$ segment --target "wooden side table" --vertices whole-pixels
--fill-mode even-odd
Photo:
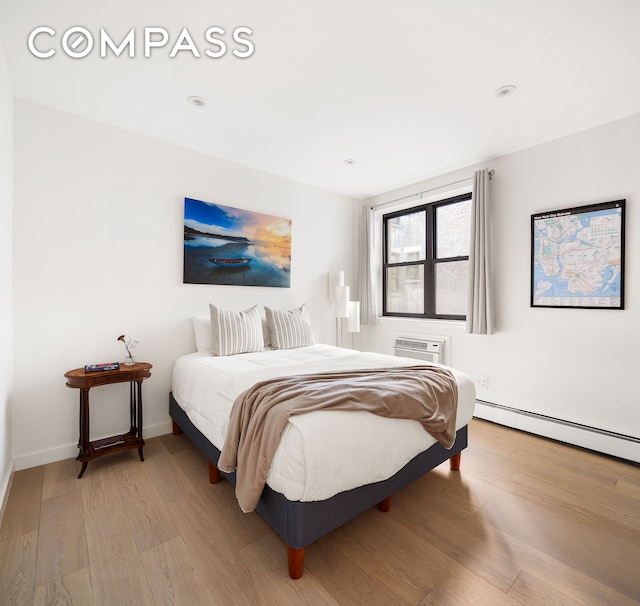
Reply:
[[[85,471],[89,461],[108,453],[128,449],[138,449],[140,461],[144,461],[142,450],[145,443],[142,436],[142,382],[151,375],[150,371],[152,364],[140,362],[129,366],[121,365],[119,370],[100,371],[86,373],[83,368],[74,369],[65,373],[67,387],[80,389],[79,432],[79,440],[78,447],[80,451],[77,460],[83,463],[78,478],[79,480]],[[89,421],[89,390],[93,387],[122,382],[130,382],[130,430],[126,433],[90,442]]]

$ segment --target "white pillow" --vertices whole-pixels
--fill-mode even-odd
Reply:
[[[264,347],[264,342],[261,321],[257,306],[252,307],[244,311],[238,312],[221,308],[210,303],[212,339],[213,343],[212,348],[213,355],[222,356],[251,352],[262,351]]]
[[[266,319],[271,339],[271,346],[275,349],[290,349],[313,345],[315,344],[309,316],[304,303],[300,308],[289,310],[276,310],[265,306]]]
[[[213,335],[210,315],[205,316],[192,317],[192,322],[197,352],[211,352],[213,349]],[[264,346],[266,348],[270,348],[271,343],[269,330],[265,318],[261,318]]]
[[[192,322],[197,352],[211,352],[213,348],[213,336],[211,324],[211,316],[200,316],[192,318]]]
[[[264,344],[265,349],[271,349],[271,339],[269,329],[265,318],[261,316],[261,322],[263,334],[263,338]]]

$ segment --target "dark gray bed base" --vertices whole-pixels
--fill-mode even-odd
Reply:
[[[261,516],[286,543],[289,551],[289,573],[292,578],[299,578],[302,574],[304,548],[366,510],[380,504],[394,494],[435,467],[459,454],[468,445],[468,433],[466,426],[458,430],[453,447],[449,451],[438,443],[416,456],[399,471],[387,480],[359,487],[336,495],[324,501],[312,502],[289,501],[281,494],[266,486],[256,510]],[[172,419],[212,464],[216,465],[221,452],[191,423],[187,415],[170,393],[169,400],[169,411]],[[299,562],[293,566],[299,569],[292,572],[292,553],[297,551]],[[230,474],[219,472],[235,485],[235,472]]]

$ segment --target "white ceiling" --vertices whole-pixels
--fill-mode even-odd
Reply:
[[[640,0],[325,0],[313,3],[305,0],[109,0],[64,0],[0,0],[0,36],[15,96],[357,198],[366,197],[640,112],[640,34]],[[222,26],[230,49],[222,59],[198,58],[183,50],[172,60],[168,54],[185,26],[201,51],[217,49],[203,38],[209,26]],[[61,48],[61,36],[71,26],[84,26],[96,37],[96,48],[84,59],[70,59]],[[132,27],[136,29],[136,57],[98,56],[100,26],[118,43]],[[35,27],[46,25],[56,30],[56,37],[39,36],[39,49],[54,48],[57,55],[47,60],[35,58],[27,48],[27,37]],[[143,57],[142,40],[145,27],[164,27],[171,35],[167,46]],[[233,43],[229,33],[238,26],[251,27],[255,53],[242,60],[230,55],[231,49],[247,50]],[[498,99],[494,90],[509,83],[517,86],[516,94]],[[186,101],[191,94],[205,97],[207,105],[198,109]],[[357,161],[349,167],[342,162],[349,157]]]

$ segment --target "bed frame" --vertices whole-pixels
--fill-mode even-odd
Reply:
[[[455,444],[448,450],[437,442],[427,450],[416,456],[399,471],[389,479],[342,492],[326,500],[314,502],[290,501],[266,485],[256,510],[260,515],[285,542],[287,546],[289,576],[293,579],[299,579],[303,574],[305,548],[312,543],[366,510],[377,505],[381,511],[389,511],[391,496],[415,480],[449,459],[451,470],[457,471],[460,467],[461,451],[468,445],[468,430],[466,426],[457,431]],[[235,473],[220,472],[216,466],[221,452],[196,428],[170,392],[169,399],[169,411],[172,419],[174,436],[184,432],[194,444],[208,458],[210,482],[216,484],[223,475],[235,485]]]

